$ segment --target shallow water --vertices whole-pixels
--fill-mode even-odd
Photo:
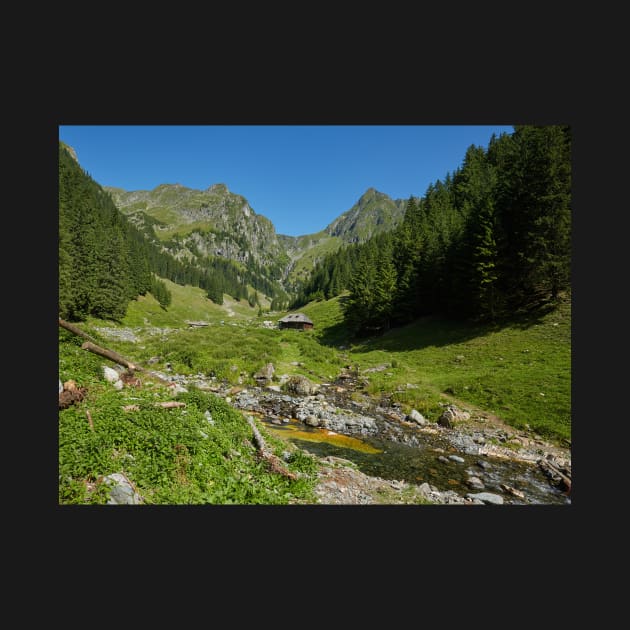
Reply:
[[[277,435],[289,440],[302,449],[320,457],[332,455],[353,461],[364,474],[391,480],[401,480],[418,485],[427,482],[442,491],[451,490],[465,497],[466,493],[491,492],[502,496],[506,504],[570,504],[570,500],[565,493],[551,484],[537,465],[483,455],[470,455],[457,451],[445,440],[439,436],[428,435],[419,437],[419,447],[371,437],[356,438],[339,434],[325,429],[308,427],[294,420],[284,425],[275,425],[263,419],[269,428]],[[466,483],[469,469],[484,483],[484,489],[472,489]],[[525,494],[523,499],[513,496],[502,489],[499,484],[506,484]],[[452,453],[464,459],[464,463],[438,461],[439,456],[448,458]],[[482,468],[479,464],[481,460],[489,466]]]

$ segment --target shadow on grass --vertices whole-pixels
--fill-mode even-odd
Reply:
[[[318,338],[323,345],[336,346],[352,343],[358,352],[366,352],[374,350],[393,351],[414,350],[432,346],[442,346],[461,343],[496,332],[509,327],[524,330],[541,323],[546,316],[558,307],[558,303],[546,303],[531,311],[516,314],[511,317],[491,322],[478,323],[453,319],[432,315],[419,318],[408,324],[390,329],[380,334],[362,337],[354,335],[344,321],[327,328]]]

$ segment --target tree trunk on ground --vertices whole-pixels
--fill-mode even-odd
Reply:
[[[282,475],[294,480],[297,479],[297,475],[289,471],[282,463],[279,458],[269,451],[264,440],[250,415],[245,417],[253,432],[255,445],[258,449],[260,457],[266,461],[271,471]]]
[[[61,318],[59,318],[59,326],[63,327],[74,334],[82,337],[86,339],[91,342],[95,342],[95,340],[84,332],[74,325],[67,322]]]
[[[82,344],[81,348],[109,359],[132,370],[137,370],[141,371],[142,369],[114,352],[96,345],[90,342],[86,342]]]

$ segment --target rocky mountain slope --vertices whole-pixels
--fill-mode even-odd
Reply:
[[[406,200],[396,200],[370,187],[350,209],[344,212],[320,232],[299,236],[278,235],[273,224],[267,217],[256,213],[245,197],[230,191],[225,183],[215,183],[203,191],[177,184],[162,184],[151,190],[128,191],[121,188],[104,186],[121,212],[150,238],[159,243],[178,259],[196,262],[202,266],[205,258],[223,258],[233,261],[254,272],[291,290],[295,282],[306,278],[315,264],[326,254],[335,251],[344,244],[364,242],[374,235],[395,228],[403,218]],[[79,161],[73,148],[64,144],[75,160]]]
[[[345,212],[326,227],[325,232],[332,236],[338,236],[346,243],[357,243],[364,242],[376,234],[394,229],[403,218],[406,205],[406,199],[393,200],[387,195],[378,191],[373,188],[369,188],[352,208]]]
[[[243,263],[252,262],[261,266],[284,268],[289,260],[270,220],[254,211],[244,197],[230,191],[225,184],[218,183],[205,190],[196,190],[177,184],[162,184],[152,190],[127,191],[117,188],[106,187],[118,208],[137,224],[147,225],[146,216],[152,217],[150,223],[154,234],[161,242],[173,241],[179,245],[180,255],[193,256],[221,256]]]

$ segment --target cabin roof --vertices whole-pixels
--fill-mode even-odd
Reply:
[[[287,315],[279,320],[279,321],[284,323],[297,322],[312,324],[314,323],[306,316],[302,313],[293,313]]]

